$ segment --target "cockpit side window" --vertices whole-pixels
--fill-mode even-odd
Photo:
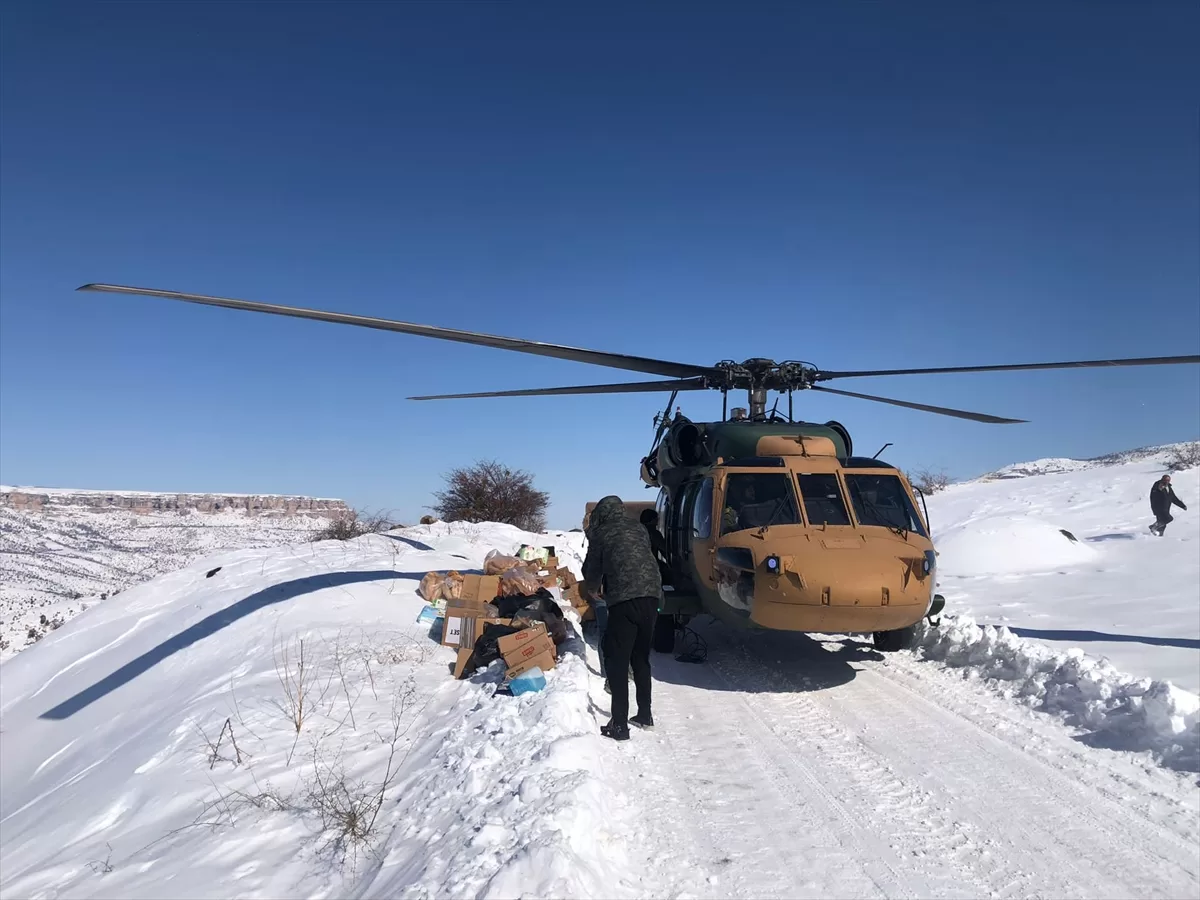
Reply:
[[[927,536],[919,515],[898,477],[892,474],[845,473],[844,477],[859,525],[884,527],[912,532],[921,536]]]
[[[713,480],[710,476],[701,483],[695,500],[693,516],[693,536],[703,540],[711,538],[713,514]]]
[[[836,475],[829,473],[819,474],[799,474],[797,478],[806,516],[810,525],[847,525],[851,524]]]
[[[735,473],[726,476],[724,499],[721,516],[721,534],[773,525],[792,525],[801,523],[790,478],[786,473]]]

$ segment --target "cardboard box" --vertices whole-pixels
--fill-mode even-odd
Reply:
[[[546,652],[556,656],[556,647],[551,637],[543,632],[530,640],[510,646],[509,650],[502,653],[506,665],[510,667]]]
[[[531,626],[514,633],[500,638],[498,642],[498,648],[501,654],[504,655],[537,638],[546,634],[544,622],[536,621]]]
[[[462,679],[467,674],[466,669],[467,664],[473,655],[473,649],[458,649],[453,675],[454,679]]]
[[[464,576],[461,599],[448,602],[458,605],[479,605],[490,602],[499,595],[500,578],[496,575],[482,575],[468,574]]]
[[[547,672],[554,668],[556,664],[555,654],[551,651],[546,651],[536,655],[529,659],[508,668],[505,674],[506,679],[511,679],[535,667],[539,667],[543,672]]]
[[[570,588],[578,583],[577,579],[569,569],[564,567],[559,567],[556,574],[564,588]]]
[[[473,649],[476,640],[481,637],[485,624],[496,624],[511,625],[511,619],[485,617],[479,608],[471,606],[456,606],[447,606],[445,612],[442,645],[468,650]]]

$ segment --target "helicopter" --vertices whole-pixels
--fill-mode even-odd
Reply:
[[[945,599],[935,592],[937,560],[924,494],[915,490],[902,470],[877,457],[856,456],[849,430],[839,422],[813,423],[794,419],[793,394],[798,391],[818,391],[989,424],[1019,424],[1027,421],[831,388],[824,383],[843,378],[1091,367],[1198,364],[1200,355],[879,370],[828,371],[806,362],[756,358],[697,365],[358,315],[164,290],[89,282],[76,290],[131,294],[385,330],[584,363],[659,376],[658,380],[408,397],[415,401],[484,398],[671,392],[664,412],[656,417],[652,448],[640,462],[641,481],[659,492],[655,504],[626,504],[629,516],[652,507],[666,546],[663,593],[653,639],[654,650],[671,653],[677,633],[695,616],[708,614],[732,627],[818,633],[870,634],[876,650],[893,653],[911,645],[921,619],[931,620],[944,609]],[[680,392],[718,390],[723,395],[721,421],[697,422],[670,410]],[[787,398],[787,414],[766,407],[771,391]],[[745,391],[748,405],[728,409],[729,391]]]

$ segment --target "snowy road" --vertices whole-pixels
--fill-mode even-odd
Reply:
[[[709,660],[697,666],[654,654],[656,730],[611,748],[604,775],[625,795],[631,823],[630,845],[639,853],[643,871],[623,887],[640,896],[728,897],[1193,897],[1200,883],[1199,792],[1179,788],[1197,779],[1147,766],[1074,740],[1062,726],[910,657],[877,655],[865,642],[819,642],[797,634],[736,635],[717,627],[699,628],[709,643]],[[607,720],[608,698],[595,677],[591,704],[598,723]]]

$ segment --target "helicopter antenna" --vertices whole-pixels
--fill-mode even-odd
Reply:
[[[725,388],[722,392],[722,422],[727,421],[727,398],[728,392]]]
[[[773,421],[775,418],[777,407],[778,409],[779,398],[777,397],[774,405],[772,408],[769,418]]]
[[[794,422],[793,409],[793,391],[788,389],[788,401],[789,399],[788,414],[789,422]]]
[[[886,447],[893,446],[892,442],[887,442],[873,456],[872,459],[877,459],[882,452],[888,448]]]

